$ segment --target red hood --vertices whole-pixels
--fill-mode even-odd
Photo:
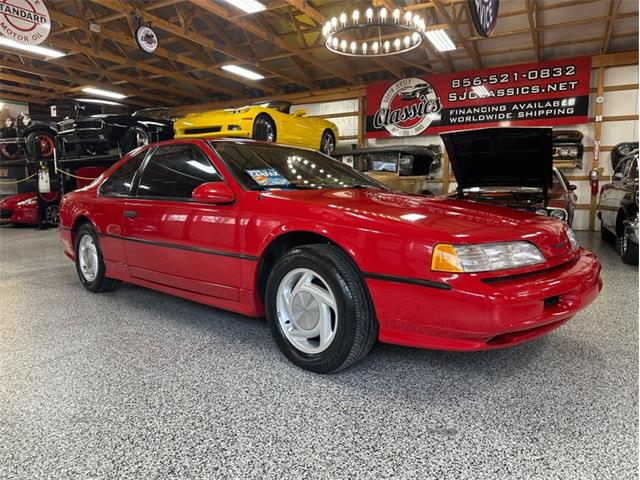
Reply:
[[[294,202],[295,206],[283,206],[287,211],[304,212],[314,218],[326,218],[331,223],[345,225],[349,224],[372,231],[383,231],[427,241],[455,243],[460,244],[522,240],[531,241],[551,257],[566,253],[569,248],[566,227],[562,223],[544,216],[498,206],[442,197],[433,198],[376,190],[346,190],[307,191],[272,191],[262,195],[263,200]]]
[[[32,198],[36,198],[36,192],[27,192],[15,194],[0,200],[0,209],[8,210],[12,210],[16,208],[17,204],[22,201]]]

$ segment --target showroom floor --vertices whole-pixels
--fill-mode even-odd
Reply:
[[[506,350],[461,354],[378,345],[365,360],[349,370],[330,376],[319,376],[294,367],[282,357],[271,340],[265,322],[231,314],[130,285],[108,294],[94,295],[83,290],[72,264],[63,255],[54,230],[43,232],[25,228],[0,228],[0,479],[175,478],[299,478],[568,479],[637,478],[638,335],[638,269],[622,264],[609,245],[602,245],[596,235],[579,234],[582,241],[597,252],[603,262],[604,290],[595,304],[547,338]]]

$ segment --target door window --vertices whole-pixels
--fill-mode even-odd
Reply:
[[[144,169],[138,186],[137,195],[141,197],[157,197],[190,199],[194,189],[204,183],[222,181],[221,177],[209,159],[198,147],[188,144],[178,144],[158,147]]]
[[[114,172],[108,178],[101,186],[99,191],[101,195],[108,196],[129,196],[133,182],[133,179],[143,160],[148,152],[148,150],[143,150],[125,162]]]

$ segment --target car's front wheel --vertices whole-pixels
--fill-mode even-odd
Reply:
[[[59,205],[57,202],[47,203],[45,209],[45,217],[47,224],[53,226],[57,226],[59,221]]]
[[[362,276],[348,256],[338,248],[331,245],[313,244],[292,249],[279,259],[270,274],[267,283],[265,302],[267,318],[272,334],[279,348],[288,359],[299,367],[318,373],[330,373],[348,367],[362,358],[369,352],[377,337],[377,322],[372,304]]]
[[[276,128],[274,123],[272,119],[266,115],[259,115],[254,122],[253,128],[253,132],[252,136],[254,140],[258,140],[272,143],[276,141]]]
[[[622,236],[618,238],[618,247],[623,263],[634,265],[638,264],[639,259],[638,257],[639,253],[638,244],[634,243],[630,238],[630,228],[625,226]]]
[[[322,136],[320,150],[323,154],[331,156],[335,149],[336,143],[334,135],[330,130],[326,130]]]
[[[120,281],[106,277],[106,269],[96,230],[90,223],[84,223],[78,229],[75,241],[75,259],[76,269],[80,280],[87,290],[97,293],[111,291],[119,285]]]

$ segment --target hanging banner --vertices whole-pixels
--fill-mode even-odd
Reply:
[[[366,138],[400,137],[435,134],[447,131],[498,126],[546,126],[588,123],[591,57],[580,57],[574,59],[524,64],[473,71],[447,73],[422,77],[374,83],[367,86],[367,115]]]
[[[51,23],[48,11],[42,0],[0,0],[0,33],[4,36],[16,42],[28,45],[36,45],[42,42],[48,37],[51,27]]]

